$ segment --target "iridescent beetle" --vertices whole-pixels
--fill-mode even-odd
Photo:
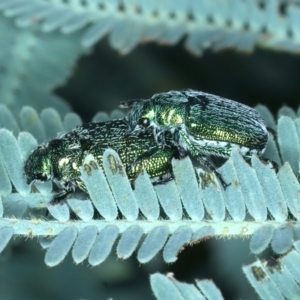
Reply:
[[[126,117],[130,128],[130,132],[140,132],[152,127],[155,136],[159,142],[160,135],[166,132],[171,132],[173,144],[184,154],[188,152],[215,173],[225,190],[228,185],[219,174],[206,159],[206,156],[214,156],[229,157],[231,152],[234,147],[239,147],[241,154],[245,157],[249,157],[254,153],[260,155],[264,152],[268,139],[268,132],[263,119],[257,111],[243,104],[224,98],[214,95],[189,89],[181,91],[173,91],[153,95],[152,98],[144,100],[135,100],[121,103],[120,107],[131,109]]]
[[[127,170],[128,178],[134,180],[137,176],[143,167],[151,178],[162,177],[153,181],[153,184],[162,184],[173,179],[171,160],[179,157],[178,149],[168,142],[172,135],[166,136],[167,144],[163,146],[157,144],[151,129],[142,132],[136,135],[132,135],[128,133],[128,123],[123,119],[105,122],[91,123],[80,125],[70,132],[50,141],[47,145],[42,145],[33,151],[27,160],[24,169],[28,184],[34,181],[43,181],[52,180],[60,187],[61,192],[54,197],[53,202],[57,202],[64,198],[67,194],[73,192],[76,186],[85,191],[86,187],[80,178],[80,174],[79,167],[82,166],[84,158],[88,154],[92,154],[102,168],[102,160],[104,151],[108,148],[112,148],[119,154],[124,166]]]

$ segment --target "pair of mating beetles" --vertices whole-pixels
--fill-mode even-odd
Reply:
[[[92,154],[101,167],[103,154],[107,148],[111,148],[118,152],[127,172],[129,179],[133,179],[137,177],[141,169],[145,169],[151,178],[162,177],[153,184],[165,183],[173,178],[171,162],[172,158],[182,158],[189,154],[199,160],[201,164],[207,167],[214,172],[225,190],[228,184],[206,159],[209,155],[228,157],[234,147],[238,147],[242,155],[247,158],[254,154],[261,155],[265,150],[268,138],[268,132],[263,119],[257,111],[249,107],[231,100],[210,94],[192,90],[186,90],[155,94],[150,99],[129,101],[121,103],[120,107],[131,109],[125,119],[105,122],[89,123],[77,126],[74,130],[35,149],[25,163],[25,173],[28,182],[54,180],[62,190],[53,200],[58,201],[74,190],[76,186],[86,191],[86,187],[80,178],[79,168],[87,154]]]

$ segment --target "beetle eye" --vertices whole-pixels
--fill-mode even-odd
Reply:
[[[42,181],[47,181],[48,179],[48,178],[47,174],[44,173],[40,173],[36,175],[36,179]]]
[[[150,123],[150,122],[149,118],[140,118],[138,122],[139,125],[145,127],[145,128],[149,127]]]

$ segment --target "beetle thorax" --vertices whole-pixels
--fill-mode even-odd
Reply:
[[[167,109],[160,112],[157,117],[157,121],[158,125],[169,126],[175,126],[183,124],[184,122],[182,115],[174,108],[170,108],[172,109]]]
[[[156,110],[156,119],[155,121],[159,128],[160,127],[168,127],[170,130],[170,127],[178,127],[184,124],[185,122],[185,112],[180,105],[176,105],[164,102],[163,104],[158,106]]]

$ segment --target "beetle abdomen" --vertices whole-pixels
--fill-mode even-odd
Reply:
[[[187,110],[187,117],[185,121],[185,127],[188,134],[194,137],[195,140],[202,140],[221,141],[246,147],[254,152],[261,153],[265,149],[268,138],[268,133],[263,119],[257,111],[247,106],[228,99],[196,91],[195,96],[192,96],[194,91],[187,91],[187,95],[189,102]]]

